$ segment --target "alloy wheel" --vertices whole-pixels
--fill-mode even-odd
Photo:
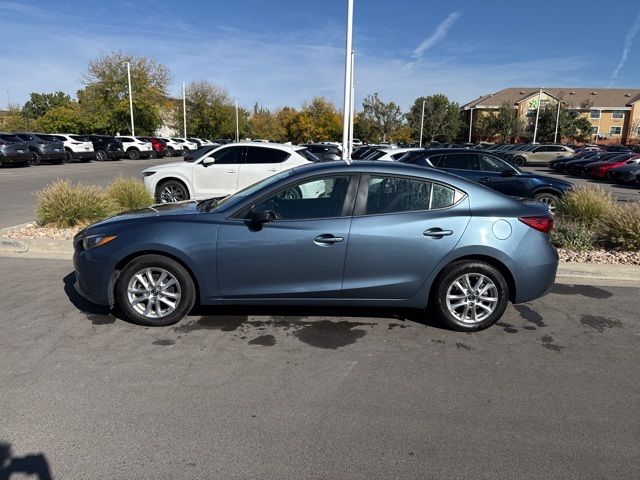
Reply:
[[[140,270],[131,277],[127,287],[127,296],[130,306],[138,313],[146,318],[157,319],[165,317],[175,311],[180,302],[182,295],[180,284],[175,276],[167,270],[159,267],[151,267]]]
[[[178,202],[182,201],[186,199],[186,195],[184,190],[181,186],[174,183],[168,183],[162,187],[159,195],[161,203],[169,203]]]
[[[458,321],[469,324],[473,324],[482,322],[494,312],[498,304],[498,289],[494,282],[485,275],[478,273],[468,273],[457,278],[449,285],[446,295],[446,305],[449,313],[455,317]]]

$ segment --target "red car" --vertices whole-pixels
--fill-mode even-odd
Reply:
[[[606,176],[608,171],[614,168],[630,163],[640,163],[640,154],[622,154],[605,161],[591,163],[585,166],[585,173],[592,178],[599,179],[604,179]]]
[[[144,140],[151,142],[153,151],[152,158],[160,158],[164,157],[167,153],[167,144],[163,141],[158,138],[154,137],[137,137]]]

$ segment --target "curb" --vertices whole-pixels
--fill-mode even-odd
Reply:
[[[71,240],[30,239],[20,239],[0,238],[0,252],[20,253],[57,254],[73,254],[73,245]]]

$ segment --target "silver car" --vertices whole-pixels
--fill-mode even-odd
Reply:
[[[557,158],[572,155],[575,151],[568,147],[561,145],[540,145],[529,148],[525,148],[509,151],[505,156],[518,166],[524,166],[528,164],[542,164],[546,165],[551,161]]]

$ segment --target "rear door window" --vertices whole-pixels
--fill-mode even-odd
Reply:
[[[249,146],[247,150],[244,163],[249,164],[265,164],[282,163],[290,156],[287,152],[277,149]]]
[[[451,154],[444,154],[439,162],[441,168],[452,169],[458,169],[469,170],[474,169],[475,165],[475,153],[453,153]]]

